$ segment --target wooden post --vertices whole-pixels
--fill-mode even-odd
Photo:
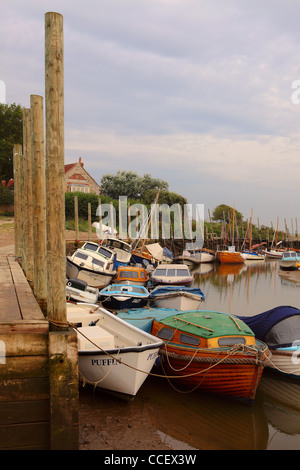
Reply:
[[[34,282],[34,294],[42,310],[45,312],[46,308],[47,290],[47,262],[46,239],[46,194],[45,171],[44,136],[43,99],[40,95],[31,95],[31,142],[32,176],[32,191],[33,213],[33,260]]]
[[[75,226],[75,242],[78,242],[79,238],[79,233],[78,216],[78,197],[76,196],[74,196],[74,208]]]
[[[88,237],[90,241],[92,238],[91,220],[91,204],[89,201],[88,206]]]
[[[25,201],[24,210],[24,223],[25,261],[24,270],[27,277],[30,281],[33,281],[33,238],[32,215],[32,180],[31,157],[31,122],[30,109],[23,109],[23,143],[24,165],[24,203]]]
[[[21,197],[20,192],[20,169],[22,149],[22,145],[16,144],[18,145],[14,145],[13,152],[14,177],[14,224],[15,246],[15,255],[18,259],[22,256],[21,241],[21,215],[20,202],[21,204],[20,197]]]
[[[46,109],[46,178],[47,252],[48,287],[47,300],[47,314],[50,322],[61,326],[51,327],[49,338],[50,419],[51,423],[50,444],[52,450],[78,450],[79,442],[78,349],[76,332],[66,326],[66,263],[65,240],[65,195],[64,172],[64,85],[63,16],[57,13],[50,12],[45,14],[45,87]]]
[[[26,259],[25,252],[25,226],[24,228],[25,222],[24,223],[25,217],[25,207],[24,184],[24,157],[23,153],[21,154],[20,155],[20,169],[19,173],[20,183],[20,196],[19,200],[20,212],[20,240],[21,262],[22,268],[25,272],[25,257]]]
[[[60,322],[66,322],[66,264],[65,241],[65,193],[64,170],[64,79],[63,56],[63,17],[57,13],[50,12],[45,14],[45,79],[46,125],[46,189],[47,243],[48,285],[47,304],[47,314],[49,319]]]

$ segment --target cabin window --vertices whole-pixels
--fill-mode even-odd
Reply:
[[[170,328],[162,328],[157,334],[158,337],[165,340],[172,340],[174,334],[174,330]]]
[[[218,341],[219,346],[230,346],[238,344],[244,344],[246,343],[246,339],[243,337],[222,337],[224,338],[219,338]]]
[[[146,277],[144,272],[142,272],[144,271],[140,272],[140,277],[145,279]]]
[[[88,259],[88,255],[86,255],[80,252],[77,252],[75,256],[75,258],[77,258],[81,259],[86,260]]]
[[[154,274],[156,275],[154,276],[166,276],[167,270],[165,269],[157,269]]]
[[[92,250],[93,251],[97,251],[98,247],[98,245],[95,245],[90,243],[86,243],[84,246],[84,249]]]
[[[179,336],[179,338],[180,342],[191,345],[195,346],[199,346],[200,344],[200,339],[194,336],[186,335],[188,334],[181,333]]]
[[[92,258],[92,263],[101,267],[103,267],[104,263],[94,258]]]
[[[177,271],[177,275],[180,276],[188,276],[190,275],[188,271],[184,269],[178,269]]]
[[[138,272],[134,271],[121,271],[119,274],[120,278],[138,278]]]
[[[176,274],[176,270],[174,269],[168,269],[167,274],[167,276],[175,276]]]
[[[97,251],[100,255],[104,256],[109,259],[110,257],[111,259],[112,252],[108,250],[101,246],[97,249]]]

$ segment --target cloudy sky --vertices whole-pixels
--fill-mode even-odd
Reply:
[[[6,102],[30,107],[30,94],[44,95],[44,16],[47,11],[56,11],[64,16],[65,86],[65,162],[70,163],[82,158],[86,168],[99,183],[104,173],[114,173],[122,169],[133,170],[142,175],[146,173],[169,182],[170,190],[185,196],[191,204],[204,204],[206,217],[219,204],[235,205],[247,220],[253,208],[254,223],[276,226],[277,216],[282,228],[285,219],[290,229],[300,223],[300,103],[300,24],[299,0],[115,0],[0,0],[0,79],[6,84]]]

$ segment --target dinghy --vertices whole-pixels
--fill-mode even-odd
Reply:
[[[180,310],[197,310],[205,299],[204,295],[200,288],[195,287],[177,286],[157,286],[151,291],[150,296],[150,303],[152,307],[161,308],[170,308]]]
[[[79,370],[81,378],[84,382],[90,383],[97,387],[128,396],[135,396],[150,372],[158,355],[159,348],[163,345],[161,340],[133,326],[97,305],[89,304],[77,304],[67,303],[67,319],[76,329],[78,337]]]
[[[145,306],[147,302],[149,297],[149,293],[147,289],[143,286],[138,285],[112,284],[102,289],[99,293],[99,299],[103,306],[104,307],[111,310],[115,310],[128,308],[141,307]]]

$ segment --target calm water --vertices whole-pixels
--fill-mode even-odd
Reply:
[[[300,382],[264,370],[253,407],[249,407],[220,398],[205,395],[198,391],[187,393],[175,389],[164,379],[149,377],[143,385],[135,399],[128,403],[120,404],[117,398],[107,396],[103,400],[103,392],[96,393],[91,401],[89,392],[85,390],[81,397],[83,407],[91,412],[91,420],[95,410],[101,406],[102,413],[111,413],[114,406],[122,407],[122,413],[131,417],[147,410],[151,424],[160,434],[161,438],[176,450],[196,449],[273,450],[293,450],[300,449]],[[207,299],[202,307],[208,310],[215,310],[240,315],[254,315],[280,305],[291,305],[300,308],[300,285],[290,281],[281,275],[277,260],[252,262],[239,266],[202,265],[195,273],[195,285],[201,287]]]

